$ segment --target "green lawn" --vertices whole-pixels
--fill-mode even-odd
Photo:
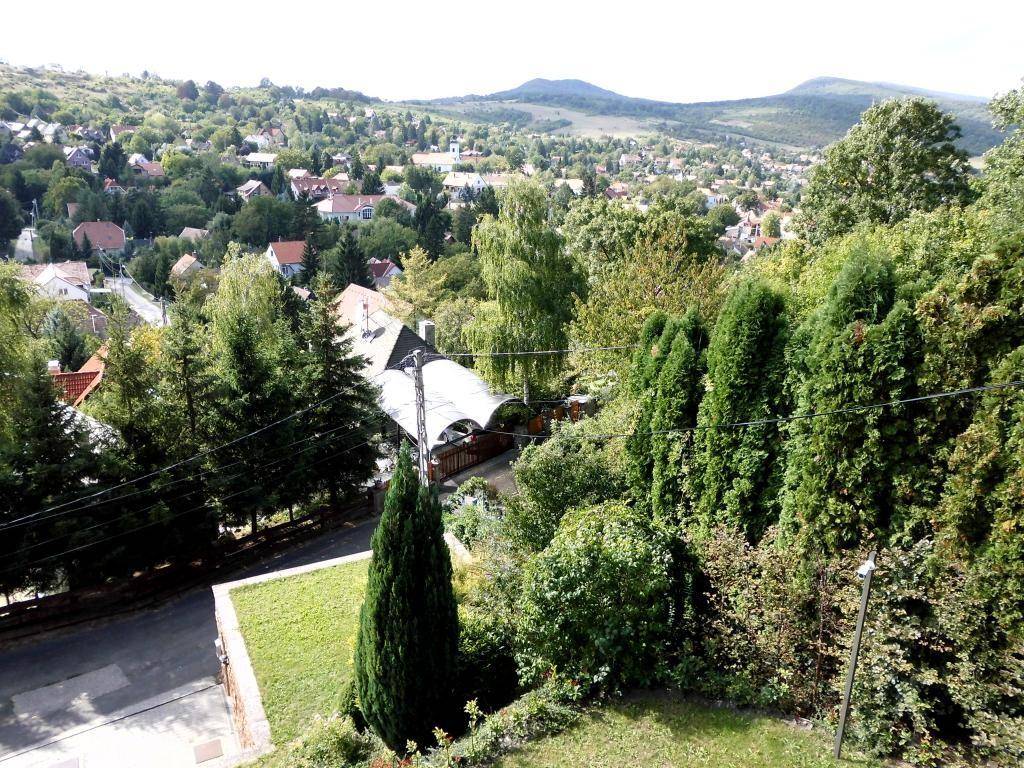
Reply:
[[[498,768],[620,768],[624,766],[650,766],[654,768],[687,768],[703,766],[719,768],[834,768],[838,765],[876,766],[873,762],[858,758],[836,762],[831,755],[831,734],[800,729],[781,720],[699,705],[672,694],[646,693],[634,695],[592,712],[582,723],[562,734],[537,740],[497,762]]]
[[[365,589],[369,559],[233,590],[231,594],[254,669],[274,742],[282,744],[300,735],[315,714],[327,715],[340,709],[340,692],[352,673],[352,659],[360,609]]]

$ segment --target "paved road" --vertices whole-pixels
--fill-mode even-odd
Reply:
[[[225,757],[202,763],[204,768],[227,766],[238,749],[223,693],[215,678],[220,669],[212,646],[216,635],[213,598],[209,587],[201,587],[152,610],[54,634],[0,652],[0,768],[63,768],[65,760],[82,759],[81,767],[126,768],[178,768],[195,764],[194,747],[217,739]],[[376,520],[370,519],[350,528],[334,531],[239,572],[222,575],[219,580],[242,578],[367,550]],[[441,489],[448,493],[471,476],[482,476],[501,490],[514,488],[510,465],[518,453],[509,451],[446,481]]]
[[[226,755],[238,751],[222,692],[214,682],[219,669],[212,644],[216,636],[212,592],[205,586],[153,610],[48,637],[0,653],[0,768],[50,767],[68,759],[82,757],[84,766],[178,766],[194,764],[193,746],[219,737]],[[224,579],[249,576],[366,550],[376,521],[371,519],[351,528],[335,531]],[[202,763],[212,768],[226,761]],[[121,717],[118,723],[95,727]]]
[[[17,262],[25,262],[34,259],[35,255],[34,248],[34,240],[36,237],[36,231],[30,227],[25,227],[21,232],[15,243],[14,257]]]
[[[137,314],[146,322],[151,325],[160,326],[164,324],[163,311],[159,303],[153,301],[143,293],[134,281],[129,278],[105,278],[105,286],[109,288],[115,293],[123,297]]]

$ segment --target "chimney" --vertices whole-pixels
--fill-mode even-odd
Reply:
[[[435,333],[436,329],[434,321],[427,319],[422,319],[418,321],[418,335],[427,343],[431,346],[435,346]]]
[[[50,375],[55,375],[61,373],[61,369],[60,365],[59,360],[49,360],[47,364],[47,370]]]
[[[364,337],[369,334],[368,319],[368,302],[365,297],[361,299],[361,326],[362,324],[361,332]]]

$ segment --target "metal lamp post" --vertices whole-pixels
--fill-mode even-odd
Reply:
[[[834,747],[834,755],[837,760],[841,757],[842,744],[850,703],[855,676],[856,668],[869,597],[872,577],[875,567],[876,551],[872,550],[863,564],[858,568],[857,575],[863,580],[861,602],[851,652],[843,699],[840,710],[839,722]]]

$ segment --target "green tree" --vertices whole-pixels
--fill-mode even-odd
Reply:
[[[360,190],[361,194],[366,195],[374,195],[383,194],[384,190],[382,182],[379,175],[376,171],[369,171],[363,174]]]
[[[669,523],[688,516],[694,503],[692,491],[693,437],[692,428],[696,425],[697,412],[703,393],[703,375],[706,369],[705,352],[708,342],[708,335],[699,314],[693,309],[679,320],[658,375],[649,435],[636,437],[650,441],[651,465],[651,510],[656,517]]]
[[[385,294],[394,301],[397,307],[397,317],[412,328],[419,319],[432,317],[435,308],[443,297],[443,277],[436,273],[426,251],[417,246],[402,257],[403,273],[394,277],[389,285],[385,290]]]
[[[300,402],[309,409],[302,415],[303,431],[308,434],[333,432],[339,439],[319,440],[302,457],[309,467],[303,478],[312,490],[326,490],[333,508],[338,511],[342,499],[355,495],[372,476],[376,467],[377,451],[371,443],[380,423],[375,394],[360,372],[365,360],[353,354],[351,341],[338,326],[335,302],[338,292],[329,277],[320,272],[310,281],[314,296],[301,320],[301,336],[304,343],[300,360],[299,388]],[[331,461],[339,450],[346,450],[343,461]]]
[[[407,445],[403,445],[385,498],[384,509],[372,539],[373,552],[357,638],[354,667],[360,708],[367,722],[391,749],[404,754],[408,740],[424,746],[430,743],[432,728],[449,723],[454,703],[454,677],[458,644],[458,617],[451,583],[452,567],[442,531],[440,506],[433,491],[418,484]]]
[[[481,353],[504,351],[532,351],[564,348],[567,344],[566,324],[571,320],[573,299],[583,293],[584,287],[575,264],[564,252],[560,238],[547,224],[547,193],[538,185],[523,181],[513,181],[504,193],[498,218],[484,216],[474,230],[473,243],[480,255],[481,272],[487,286],[488,300],[480,305],[478,313],[467,334],[474,352]],[[564,354],[481,357],[479,369],[495,386],[508,387],[517,379],[527,400],[531,387],[547,385],[562,369]]]
[[[865,541],[888,541],[891,535],[912,532],[921,512],[914,507],[921,494],[921,448],[914,427],[914,405],[903,405],[796,420],[790,425],[781,518],[785,532],[796,532],[809,551],[830,552],[855,546]],[[853,252],[838,275],[823,305],[797,329],[788,385],[794,393],[794,412],[801,414],[876,404],[917,395],[915,373],[920,362],[921,344],[919,327],[908,304],[897,297],[897,284],[891,262],[873,253]]]
[[[776,238],[781,237],[781,220],[778,214],[774,211],[770,211],[762,217],[761,228],[761,232],[764,237],[769,237]]]
[[[367,259],[362,250],[360,241],[356,237],[354,228],[346,227],[343,235],[339,239],[338,243],[324,254],[323,262],[325,271],[329,274],[336,285],[345,286],[351,283],[365,287],[372,287],[373,283]]]
[[[5,189],[0,188],[0,253],[6,253],[9,241],[18,237],[23,227],[23,221],[18,203],[15,197]]]
[[[60,363],[63,370],[77,371],[85,362],[89,356],[87,352],[84,336],[71,319],[61,307],[55,307],[48,313],[43,326],[43,333],[50,341],[52,353]]]
[[[735,286],[722,307],[707,353],[707,392],[700,406],[695,452],[698,517],[706,531],[723,522],[742,529],[750,541],[757,541],[768,526],[778,519],[782,461],[780,425],[770,424],[720,430],[717,425],[773,418],[784,413],[785,355],[788,333],[786,310],[783,298],[763,281],[747,278]]]
[[[858,223],[891,224],[906,218],[915,210],[931,210],[944,204],[969,202],[972,195],[969,183],[970,170],[966,153],[955,146],[961,132],[951,115],[944,113],[932,102],[916,98],[887,101],[869,108],[843,139],[826,149],[823,162],[813,169],[802,200],[801,229],[808,238],[817,243],[852,230]]]
[[[306,236],[302,254],[302,270],[299,274],[299,280],[305,284],[310,284],[321,269],[321,260],[318,247],[315,240],[315,236],[312,233]]]

